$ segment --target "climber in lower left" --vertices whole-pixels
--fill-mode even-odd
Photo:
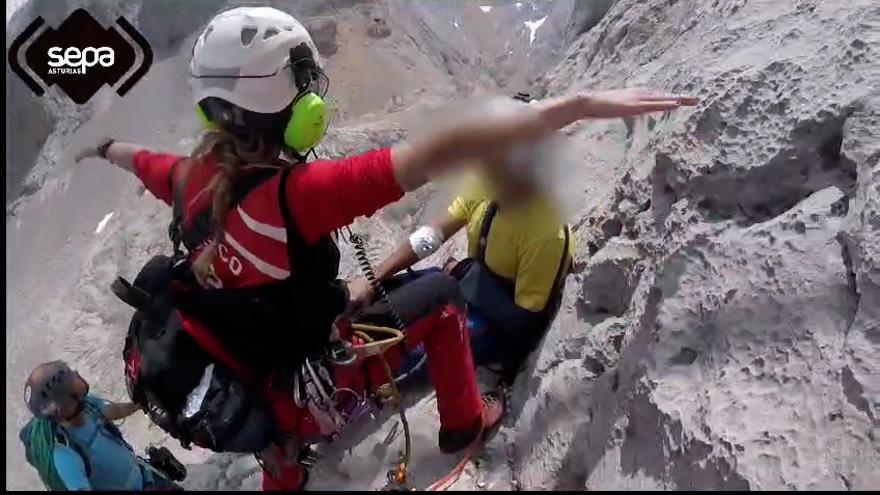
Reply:
[[[27,380],[24,391],[24,400],[33,416],[20,433],[20,440],[24,443],[27,461],[36,469],[47,489],[64,491],[87,490],[118,491],[175,490],[181,489],[147,461],[137,456],[113,421],[125,418],[140,410],[140,406],[130,402],[114,403],[90,394],[90,386],[81,375],[62,361],[52,361],[36,366]],[[177,464],[178,473],[185,475],[185,468]],[[170,453],[165,448],[165,461],[169,460]]]

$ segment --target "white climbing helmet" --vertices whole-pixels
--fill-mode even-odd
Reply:
[[[247,110],[260,113],[274,113],[282,110],[289,105],[299,92],[290,65],[290,50],[304,43],[308,46],[315,63],[320,67],[317,50],[312,39],[301,23],[291,15],[271,7],[241,7],[222,12],[213,18],[199,36],[193,48],[190,66],[191,84],[196,104],[208,97],[217,97]]]

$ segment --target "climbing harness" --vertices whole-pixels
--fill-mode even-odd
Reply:
[[[390,404],[397,409],[404,429],[405,445],[404,452],[395,469],[390,470],[387,475],[388,481],[386,489],[397,491],[410,491],[408,480],[408,469],[411,459],[411,435],[402,397],[395,378],[386,358],[384,352],[404,340],[405,324],[398,311],[385,289],[378,281],[369,258],[363,238],[349,230],[349,239],[355,249],[355,257],[365,277],[379,296],[388,306],[391,317],[396,329],[371,325],[351,324],[355,334],[365,342],[360,348],[355,347],[355,353],[363,353],[363,357],[378,356],[389,381],[375,392],[381,404]],[[392,336],[377,342],[368,333],[371,332]]]
[[[402,396],[395,380],[391,369],[383,351],[402,341],[404,337],[403,333],[393,329],[368,325],[352,324],[356,336],[366,341],[362,348],[382,349],[378,355],[389,381],[377,390],[376,395],[381,404],[389,404],[397,409],[404,430],[405,446],[404,452],[396,468],[389,471],[387,476],[389,484],[385,487],[389,489],[408,491],[412,489],[408,486],[408,469],[411,459],[411,434],[403,403]],[[383,341],[376,341],[368,335],[368,331],[384,333],[399,333]]]
[[[411,461],[411,434],[403,403],[403,397],[397,385],[423,366],[427,360],[424,353],[420,360],[412,369],[398,377],[394,377],[384,352],[403,340],[405,324],[384,287],[377,280],[362,237],[349,231],[349,238],[355,249],[355,257],[364,275],[379,296],[388,306],[391,317],[398,329],[362,324],[351,324],[355,334],[366,342],[360,346],[354,346],[353,351],[361,357],[379,357],[388,379],[375,393],[381,404],[390,404],[397,409],[404,432],[405,444],[404,452],[396,467],[387,473],[388,483],[383,487],[383,491],[417,491],[409,484],[408,471]],[[430,485],[426,491],[445,491],[457,481],[479,447],[483,433],[482,425],[480,431],[462,458],[450,472]],[[391,335],[384,340],[376,341],[368,333]]]
[[[359,362],[368,358],[378,358],[388,381],[376,389],[372,399],[382,407],[387,405],[396,408],[404,434],[404,449],[394,468],[388,471],[384,491],[416,491],[409,483],[409,470],[412,459],[412,443],[411,432],[398,383],[424,364],[426,356],[408,373],[395,378],[384,353],[405,340],[405,324],[386,291],[378,282],[369,259],[363,240],[360,236],[349,231],[351,242],[355,248],[357,261],[365,276],[381,299],[387,304],[395,328],[359,323],[350,323],[354,342],[345,342],[345,363]],[[316,359],[306,359],[299,372],[294,374],[293,400],[297,406],[308,410],[315,420],[323,437],[331,442],[337,441],[346,427],[359,421],[366,414],[372,414],[370,393],[367,389],[361,395],[349,388],[337,388],[325,363],[341,364],[339,360],[323,356]],[[426,491],[444,491],[457,481],[479,447],[483,434],[482,428],[464,456],[449,473],[430,485]],[[316,459],[314,455],[305,455],[300,464],[309,469]],[[339,400],[339,394],[349,394],[352,400],[345,402]],[[339,337],[338,329],[334,329],[334,336]]]
[[[355,258],[364,276],[379,296],[388,306],[391,318],[397,329],[402,330],[405,328],[404,322],[384,287],[379,283],[372,266],[363,238],[358,233],[352,233],[349,229],[349,239],[355,250]],[[393,383],[400,383],[419,370],[425,364],[427,355],[423,354],[417,364],[405,373],[397,377],[392,378]]]

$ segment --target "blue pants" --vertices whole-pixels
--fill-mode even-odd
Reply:
[[[483,319],[469,310],[467,321],[470,335],[473,360],[475,366],[481,366],[493,362],[494,358],[498,355],[498,351],[501,347],[501,343],[497,341],[496,336],[487,330]],[[402,367],[398,376],[411,372],[425,360],[425,351],[423,345],[419,345],[409,353]],[[423,373],[426,368],[422,365],[413,376]]]
[[[485,319],[468,307],[467,325],[470,335],[472,355],[475,367],[485,365],[498,358],[499,350],[503,348],[503,343],[498,341],[497,336],[488,330]],[[410,373],[425,360],[425,351],[423,345],[419,345],[409,353],[400,371],[398,376]],[[411,272],[410,276],[417,277],[435,271],[440,271],[440,268],[430,268]],[[425,368],[421,366],[413,375],[413,377],[424,373]]]

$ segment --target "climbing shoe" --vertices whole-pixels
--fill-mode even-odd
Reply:
[[[476,441],[485,442],[491,439],[500,427],[505,409],[504,395],[500,392],[493,391],[482,395],[483,410],[481,423],[477,422],[471,428],[459,430],[441,429],[439,435],[439,449],[446,454],[452,454],[460,451],[470,446]]]

